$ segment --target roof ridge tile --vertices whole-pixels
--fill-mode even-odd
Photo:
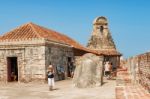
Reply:
[[[29,25],[32,29],[35,34],[36,32],[36,34],[39,38],[43,38],[39,35],[39,31],[38,33],[35,27],[34,28],[35,24],[31,22],[28,23]]]

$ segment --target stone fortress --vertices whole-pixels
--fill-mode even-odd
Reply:
[[[116,50],[116,47],[114,43],[108,28],[108,23],[106,18],[104,17],[99,17],[94,20],[93,26],[93,30],[92,35],[87,45],[87,47],[85,47],[81,45],[77,42],[69,37],[63,34],[57,32],[53,30],[37,25],[33,23],[28,23],[18,27],[15,29],[9,32],[2,35],[1,34],[0,41],[0,81],[8,82],[12,82],[11,73],[14,72],[17,77],[16,81],[20,82],[43,81],[47,80],[47,75],[46,70],[50,63],[54,66],[55,72],[55,80],[60,80],[65,79],[72,76],[71,75],[72,69],[75,64],[73,64],[77,58],[87,53],[92,53],[98,56],[104,57],[103,61],[111,61],[116,68],[120,65],[120,58],[121,54]]]

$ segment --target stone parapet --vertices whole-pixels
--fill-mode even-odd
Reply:
[[[124,69],[120,70],[122,69],[118,70],[117,74],[117,78],[116,82],[117,80],[116,85],[117,83],[116,90],[116,99],[150,99],[150,94],[140,85],[133,84],[131,81],[132,81],[132,78],[130,74],[126,69]]]
[[[147,90],[150,92],[150,52],[146,53],[132,57],[128,59],[127,59],[126,63],[126,67],[128,68],[130,75],[131,73],[132,81],[133,83],[140,84]]]

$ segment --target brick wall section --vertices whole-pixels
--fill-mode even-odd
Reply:
[[[145,53],[147,54],[140,55],[139,58],[139,83],[150,92],[150,53]]]
[[[128,59],[127,58],[126,65],[127,66],[132,78],[132,82],[137,84],[141,84],[144,88],[150,92],[150,52],[146,53],[143,54],[139,55],[138,55],[134,57],[132,57]]]

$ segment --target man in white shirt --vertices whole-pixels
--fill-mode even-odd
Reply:
[[[107,61],[104,66],[105,76],[106,74],[107,79],[110,79],[111,70],[111,66],[110,62]]]

